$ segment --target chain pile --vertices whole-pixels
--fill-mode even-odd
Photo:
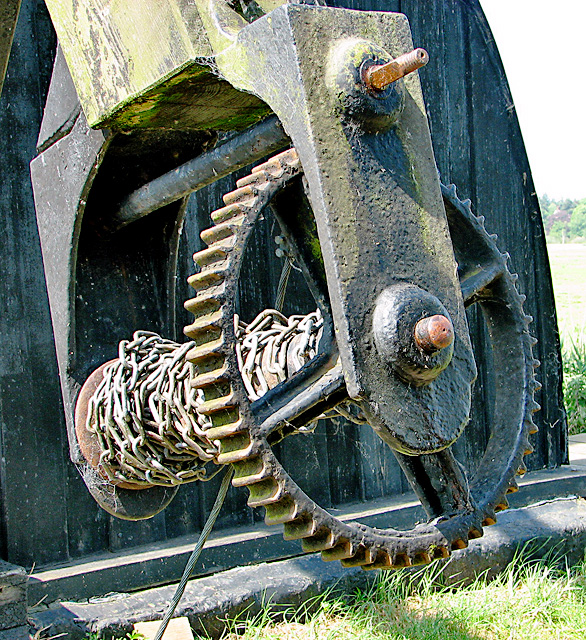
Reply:
[[[319,309],[307,315],[293,315],[288,318],[274,308],[262,311],[248,326],[235,315],[236,350],[238,365],[250,401],[257,400],[269,390],[292,375],[316,355],[323,328],[323,318]]]
[[[208,463],[215,461],[218,451],[217,446],[205,434],[207,418],[196,411],[203,401],[202,394],[190,385],[197,372],[195,366],[185,359],[186,353],[194,346],[194,342],[179,344],[151,332],[136,331],[132,341],[120,341],[117,359],[105,367],[103,379],[90,400],[86,428],[95,435],[101,451],[99,466],[112,483],[126,482],[137,487],[155,485],[168,486],[199,480],[209,480],[219,470],[208,471]],[[235,316],[236,350],[240,370],[250,401],[256,400],[297,371],[316,354],[323,329],[323,319],[319,310],[306,315],[294,315],[288,318],[276,310],[269,309],[262,312],[248,325]]]
[[[206,437],[197,411],[198,397],[190,382],[195,367],[185,359],[185,353],[195,345],[191,341],[181,345],[146,331],[136,331],[132,341],[120,341],[118,358],[104,369],[104,377],[90,401],[86,428],[95,435],[101,449],[100,467],[112,482],[127,482],[137,486],[160,485],[165,486],[181,484],[189,481],[210,479],[205,465],[216,458],[218,448]]]

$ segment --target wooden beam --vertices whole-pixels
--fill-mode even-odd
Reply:
[[[0,4],[0,96],[1,94],[4,80],[8,64],[13,37],[17,22],[21,0],[4,0]]]

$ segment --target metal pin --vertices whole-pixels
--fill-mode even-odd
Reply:
[[[421,320],[416,324],[414,334],[415,341],[419,348],[430,353],[436,352],[449,346],[454,342],[454,332],[453,325],[447,317],[438,314]]]
[[[425,49],[421,48],[417,48],[411,52],[404,54],[393,60],[383,65],[377,65],[369,67],[365,73],[364,82],[370,88],[376,90],[381,91],[397,80],[418,69],[426,65],[429,60],[429,55]]]

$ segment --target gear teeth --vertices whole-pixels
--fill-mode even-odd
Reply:
[[[295,148],[291,148],[275,156],[266,162],[259,165],[252,170],[252,174],[265,171],[272,177],[280,177],[284,171],[286,167],[299,170],[300,168],[300,162]]]
[[[227,371],[227,367],[224,362],[218,369],[212,369],[198,374],[192,378],[191,384],[192,388],[201,389],[227,381],[226,375]]]
[[[239,189],[249,185],[256,186],[261,186],[269,182],[271,177],[265,170],[261,169],[257,171],[254,171],[246,176],[237,180],[236,185]]]
[[[541,364],[540,360],[536,359],[533,359],[533,367],[534,369],[538,369],[541,365]]]
[[[197,346],[190,350],[186,355],[187,359],[194,364],[198,364],[202,361],[218,356],[224,346],[224,340],[222,335],[217,340]]]
[[[413,565],[411,559],[407,553],[398,553],[393,556],[392,562],[392,568],[403,568],[408,567]]]
[[[234,203],[214,211],[210,214],[212,219],[215,224],[220,224],[234,218],[244,214],[244,211],[240,203]]]
[[[209,269],[190,276],[187,280],[189,285],[198,292],[203,291],[211,287],[217,286],[223,282],[225,278],[226,272],[226,268],[221,268],[219,269]]]
[[[222,304],[219,298],[223,296],[225,288],[225,284],[223,283],[219,285],[199,293],[195,298],[188,299],[184,304],[184,308],[193,315],[197,319],[208,314],[213,314],[219,310]]]
[[[354,557],[358,551],[358,544],[346,539],[340,539],[335,546],[330,549],[322,550],[321,555],[323,560],[326,561],[345,560]]]
[[[509,261],[511,256],[510,255],[508,252],[502,252],[501,255],[505,263],[509,263],[507,262]]]
[[[363,565],[361,569],[368,571],[376,569],[389,569],[396,568],[392,565],[392,561],[391,557],[387,551],[383,549],[379,549],[377,553],[376,558],[373,563],[367,565]]]
[[[235,241],[235,236],[230,236],[225,244],[217,246],[213,245],[194,254],[193,259],[196,264],[203,268],[223,262],[227,260],[228,254],[232,247]]]
[[[249,491],[248,506],[255,508],[256,507],[272,505],[280,501],[283,497],[284,493],[283,489],[277,481],[272,476],[261,481],[249,485],[248,487]]]
[[[289,495],[285,495],[280,501],[273,504],[265,505],[265,524],[270,525],[283,524],[295,520],[298,515],[298,506]]]
[[[523,461],[521,463],[517,469],[516,472],[517,475],[521,477],[524,476],[527,471],[527,468]]]
[[[523,456],[530,455],[534,450],[529,440],[528,434],[525,434],[523,439],[521,443],[521,446],[523,450]]]
[[[489,234],[489,237],[495,244],[498,239],[498,235],[496,234]]]
[[[471,204],[472,204],[470,199],[464,199],[463,201],[462,199],[462,204],[468,209],[470,210],[471,208]]]
[[[537,426],[534,422],[531,416],[528,416],[525,421],[525,426],[527,430],[528,435],[535,435],[539,430]]]
[[[220,453],[217,458],[220,464],[225,464],[242,461],[249,457],[253,451],[253,445],[249,437],[248,433],[245,432],[220,440]]]
[[[224,315],[221,309],[220,310],[197,317],[197,320],[184,328],[184,333],[191,338],[191,339],[201,343],[201,334],[208,338],[217,339],[221,336],[221,330],[220,325]]]
[[[256,197],[255,191],[250,185],[240,188],[239,188],[224,195],[223,198],[225,205],[229,206],[237,203],[240,204],[245,203],[252,200]]]
[[[516,273],[512,273],[510,274],[511,280],[512,280],[514,284],[519,280],[519,275]]]
[[[305,552],[312,552],[323,551],[333,548],[337,542],[337,539],[334,533],[328,528],[324,527],[311,536],[301,540],[302,547]]]
[[[483,531],[482,527],[471,527],[468,533],[468,538],[471,539],[477,539],[482,537],[484,532]]]
[[[468,547],[468,541],[463,539],[464,538],[458,538],[451,542],[451,548],[452,550],[456,550],[463,549]]]
[[[237,422],[233,422],[222,426],[210,427],[206,430],[206,436],[211,440],[222,440],[238,434],[242,434],[246,432],[246,428],[242,420],[238,420]]]
[[[500,501],[495,507],[494,509],[495,513],[496,513],[500,512],[509,508],[509,503],[507,499],[503,496],[503,497]]]
[[[236,397],[231,391],[229,394],[209,400],[205,400],[197,409],[199,414],[208,416],[223,410],[235,408],[238,407]]]
[[[493,512],[489,512],[489,514],[487,514],[482,522],[482,526],[485,527],[495,525],[497,521],[496,518],[496,514]]]
[[[432,561],[432,556],[428,553],[423,551],[414,554],[413,558],[411,560],[413,566],[418,566],[428,564]]]
[[[201,232],[200,236],[203,242],[210,246],[213,244],[235,238],[238,232],[238,228],[246,218],[243,216],[238,216],[220,224],[211,227]]]
[[[485,222],[485,217],[486,216],[480,215],[476,217],[481,226],[484,228]]]
[[[433,549],[432,554],[433,558],[436,559],[444,559],[449,557],[450,555],[450,551],[447,547],[443,546],[438,546]]]
[[[246,486],[263,481],[270,476],[270,469],[264,463],[261,457],[257,456],[239,462],[233,463],[234,471],[234,476],[232,482],[233,486]],[[207,435],[214,429],[208,429]],[[244,424],[242,421],[242,429],[244,429]],[[219,426],[218,430],[225,428]]]
[[[530,384],[533,388],[534,393],[535,392],[538,392],[543,388],[541,383],[536,379],[533,379]]]
[[[515,479],[513,479],[510,483],[506,490],[506,494],[516,493],[519,489],[518,485]]]
[[[318,524],[312,517],[304,517],[284,524],[284,538],[287,540],[296,540],[311,537],[315,535],[318,529]]]
[[[376,550],[366,546],[360,545],[355,553],[352,557],[341,560],[341,563],[344,568],[350,568],[358,566],[371,565],[376,559],[377,554]]]

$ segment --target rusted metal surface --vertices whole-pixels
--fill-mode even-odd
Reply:
[[[386,62],[413,48],[407,19],[400,14],[359,12],[289,4],[271,12],[271,27],[262,17],[238,33],[235,44],[216,55],[220,71],[239,88],[261,95],[276,113],[292,139],[304,169],[316,222],[325,268],[327,287],[349,397],[366,402],[370,421],[376,423],[378,432],[392,446],[414,455],[446,447],[468,420],[471,384],[476,374],[442,201],[432,149],[418,78],[413,74],[390,86],[383,95],[374,96],[359,82],[363,64]],[[436,312],[426,308],[427,291],[432,291],[448,312],[461,338],[454,345],[453,366],[446,368],[442,389],[414,391],[398,376],[380,374],[385,363],[363,334],[372,324],[377,297],[408,281],[421,292],[422,317]],[[239,68],[242,58],[256,61],[248,73]],[[357,32],[369,33],[369,41],[353,39]],[[446,390],[453,385],[461,391],[455,397]],[[292,91],[293,86],[302,86],[304,91]]]
[[[363,76],[365,84],[373,90],[381,91],[385,89],[394,82],[419,69],[426,65],[429,61],[429,54],[422,48],[418,48],[410,52],[403,54],[394,60],[382,65],[373,65],[363,70]]]
[[[454,331],[453,326],[449,319],[445,316],[439,314],[422,319],[416,323],[414,333],[414,337],[417,345],[422,349],[429,352],[434,352],[448,347],[454,342]]]

